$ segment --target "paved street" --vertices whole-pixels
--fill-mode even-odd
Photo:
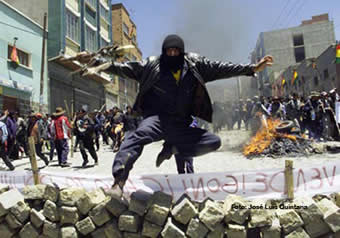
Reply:
[[[221,148],[216,152],[195,158],[194,163],[196,173],[215,172],[238,170],[246,170],[270,168],[283,168],[285,159],[290,159],[286,157],[276,159],[270,158],[258,158],[250,160],[244,157],[240,152],[240,146],[248,141],[249,135],[247,131],[241,130],[242,131],[235,130],[233,131],[223,131],[220,134],[223,143]],[[111,168],[114,157],[114,154],[109,146],[102,146],[99,152],[99,166],[92,166],[93,161],[89,155],[90,166],[86,168],[81,168],[82,160],[79,150],[74,155],[74,159],[69,156],[69,160],[73,165],[69,168],[60,168],[57,164],[57,157],[52,161],[48,167],[44,167],[44,162],[38,159],[38,166],[43,167],[43,170],[50,171],[56,171],[60,172],[64,171],[91,174],[98,174],[106,176],[111,175]],[[145,147],[142,155],[136,163],[130,175],[166,173],[168,174],[177,173],[175,162],[174,160],[165,161],[160,168],[156,168],[155,163],[156,157],[162,146],[162,142],[157,142]],[[324,154],[320,155],[313,155],[309,157],[290,158],[294,160],[294,167],[301,167],[310,164],[321,164],[322,162],[340,159],[338,154]],[[16,170],[30,169],[30,163],[28,157],[23,159],[14,161],[14,165],[18,168]],[[5,169],[4,164],[0,163],[0,169]]]

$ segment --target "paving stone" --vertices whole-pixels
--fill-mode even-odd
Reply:
[[[44,198],[45,200],[49,200],[56,203],[58,201],[60,189],[56,186],[50,185],[46,185],[45,191],[44,194]]]
[[[298,228],[297,229],[286,236],[284,237],[287,238],[310,238],[310,237],[305,231],[303,228],[300,227]]]
[[[121,198],[112,197],[109,201],[110,202],[106,203],[106,208],[110,213],[116,217],[118,217],[124,212],[128,209],[128,205],[129,205],[126,201],[121,199]]]
[[[20,238],[37,238],[39,235],[38,231],[34,227],[29,221],[20,231],[19,234]]]
[[[161,206],[157,204],[153,204],[148,210],[146,216],[145,214],[145,219],[157,225],[162,226],[163,226],[166,221],[167,218],[170,211],[170,209],[166,207]]]
[[[207,202],[203,210],[199,213],[199,217],[200,221],[206,225],[211,231],[215,229],[216,226],[223,220],[225,215],[223,210],[219,204],[212,202]]]
[[[168,218],[168,220],[164,228],[161,233],[162,237],[167,238],[184,238],[186,237],[184,232],[178,228],[178,227],[173,224],[171,218]]]
[[[104,193],[101,189],[98,189],[93,191],[84,193],[82,197],[77,201],[77,207],[81,214],[85,215],[94,207],[98,205],[106,200],[106,197]]]
[[[111,221],[106,224],[105,223],[104,230],[107,237],[108,238],[122,238],[123,236],[122,232],[119,230],[117,221],[114,219],[111,220]]]
[[[228,226],[226,230],[227,237],[230,238],[245,238],[247,237],[247,233],[245,227],[237,224],[228,224]]]
[[[186,233],[189,237],[194,238],[204,238],[208,232],[210,230],[202,223],[201,223],[199,219],[195,218],[193,218],[189,223]]]
[[[30,210],[31,210],[29,206],[23,201],[20,201],[10,209],[10,211],[21,223],[25,223],[28,219],[30,214]]]
[[[8,225],[11,229],[17,229],[22,227],[22,223],[19,222],[21,221],[18,221],[14,215],[10,213],[8,213],[5,218],[6,221]]]
[[[323,214],[323,218],[326,223],[334,233],[340,231],[340,208],[337,206],[331,201],[325,198],[319,202],[316,204],[318,204],[320,209]]]
[[[44,199],[44,195],[46,187],[46,185],[40,184],[38,185],[29,185],[24,187],[23,190],[23,194],[25,199],[28,200],[42,200]]]
[[[269,227],[262,227],[261,229],[262,237],[265,238],[281,238],[281,227],[280,222],[278,218],[274,218],[271,226]]]
[[[16,189],[13,189],[6,192],[4,192],[1,194],[0,195],[0,217],[6,215],[10,209],[16,205],[19,202],[24,200],[24,198],[20,192]]]
[[[250,228],[263,227],[268,227],[272,225],[273,215],[273,211],[267,208],[266,209],[266,204],[264,200],[260,199],[253,199],[255,200],[251,201],[251,205],[254,207],[251,209],[250,210],[250,220],[248,224],[249,229]]]
[[[142,234],[142,236],[147,237],[153,238],[158,236],[162,230],[164,228],[161,226],[159,226],[155,224],[148,222],[150,221],[144,220]]]
[[[142,235],[139,233],[124,232],[123,235],[124,238],[142,238]]]
[[[172,200],[173,200],[172,196],[161,191],[157,191],[152,194],[150,199],[149,200],[149,207],[154,204],[156,204],[162,207],[166,207],[166,208],[170,209],[172,205]]]
[[[102,227],[97,229],[91,233],[91,237],[96,238],[107,238],[105,233],[105,229],[106,228]]]
[[[199,213],[193,204],[188,198],[184,198],[183,200],[172,208],[171,213],[174,219],[179,222],[185,225],[188,224],[189,221]]]
[[[300,209],[295,209],[295,210],[300,216],[304,222],[304,227],[305,231],[309,234],[310,237],[315,238],[319,237],[328,233],[331,231],[328,225],[324,222],[323,218],[323,214],[320,209],[316,202],[311,198],[307,197],[300,197],[302,198],[298,198],[294,199],[293,204],[303,207],[305,208]]]
[[[151,199],[152,194],[149,193],[141,190],[140,190],[131,194],[130,201],[128,209],[133,212],[137,213],[138,215],[143,216],[146,211],[149,204],[149,200]]]
[[[49,200],[47,200],[44,205],[43,211],[43,215],[48,219],[53,222],[59,221],[60,218],[58,209],[56,204],[53,202]]]
[[[283,229],[284,234],[286,235],[288,234],[299,227],[300,227],[304,224],[303,221],[297,213],[292,209],[288,209],[286,210],[282,209],[278,209],[276,212],[280,222],[280,224]]]
[[[31,208],[30,216],[30,220],[33,225],[37,228],[39,228],[43,225],[45,220],[46,220],[45,216],[42,213],[42,211],[39,212],[33,208],[32,210]]]
[[[55,223],[53,223],[47,220],[45,220],[43,226],[43,235],[44,235],[50,238],[58,238],[60,233],[59,226]]]
[[[5,223],[1,223],[0,226],[0,237],[12,237],[14,235],[14,231],[11,230]]]
[[[224,202],[223,209],[225,214],[225,218],[224,219],[226,224],[230,222],[231,221],[235,222],[240,225],[244,224],[247,219],[248,221],[249,213],[250,215],[250,211],[248,208],[249,205],[247,201],[242,197],[235,195],[228,195],[225,200]]]
[[[61,234],[61,238],[78,238],[78,235],[76,230],[75,227],[69,226],[71,227],[62,227],[60,232]]]
[[[107,210],[105,209],[106,203],[101,203],[92,209],[89,213],[89,215],[93,221],[97,226],[101,226],[106,223],[106,222],[110,220],[110,216]]]
[[[225,227],[223,223],[221,223],[217,225],[214,230],[209,232],[207,236],[207,238],[224,238],[225,234]]]
[[[76,225],[75,225],[77,229],[82,235],[86,235],[89,234],[94,231],[96,227],[95,226],[93,222],[90,217],[88,217],[76,223]]]
[[[126,211],[120,216],[118,222],[118,226],[119,230],[123,231],[132,232],[137,232],[139,227],[140,227],[141,221],[140,217],[136,214],[132,212],[128,211]]]
[[[81,188],[65,188],[67,189],[62,189],[59,194],[59,204],[65,206],[76,206],[76,202],[86,193],[85,189]]]
[[[76,224],[77,221],[78,223],[79,218],[78,211],[76,207],[71,207],[63,206],[59,209],[60,219],[61,225],[66,224]]]

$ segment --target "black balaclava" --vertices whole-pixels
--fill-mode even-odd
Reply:
[[[161,66],[173,71],[176,71],[182,68],[184,63],[184,42],[182,38],[177,35],[169,35],[164,39],[162,47],[161,63]],[[181,51],[179,56],[167,56],[166,53],[166,49],[168,49],[169,48],[177,48]]]

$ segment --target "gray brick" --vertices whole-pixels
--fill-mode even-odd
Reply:
[[[94,231],[96,227],[95,226],[90,217],[88,217],[76,223],[76,225],[75,225],[77,229],[81,234],[85,235],[89,234]]]
[[[60,217],[59,216],[59,212],[56,204],[53,202],[49,200],[47,200],[44,205],[43,211],[43,215],[48,219],[53,222],[59,221]]]
[[[127,211],[128,212],[124,212],[119,218],[118,222],[118,226],[119,230],[123,231],[132,232],[137,232],[139,227],[141,223],[141,220],[139,216],[133,212]]]
[[[185,225],[194,217],[198,214],[198,211],[197,210],[190,200],[186,198],[184,198],[181,202],[174,206],[171,211],[173,218],[177,221]]]
[[[146,220],[144,220],[142,232],[142,235],[145,237],[149,237],[151,238],[158,237],[163,228],[162,226],[159,226],[155,224],[151,223]]]
[[[33,225],[30,222],[28,223],[20,230],[19,234],[20,238],[37,238],[39,235],[38,231],[35,229]]]
[[[202,223],[201,223],[199,219],[195,218],[193,218],[189,223],[186,233],[189,237],[194,238],[204,238],[208,232],[210,230]]]
[[[4,192],[1,194],[0,195],[0,217],[6,215],[10,209],[16,205],[19,202],[24,200],[24,198],[20,192],[16,189],[13,189],[6,192]]]
[[[61,234],[61,238],[78,238],[78,235],[76,230],[75,227],[69,226],[71,227],[62,227],[60,232]]]
[[[60,189],[58,187],[51,185],[46,185],[46,186],[44,194],[44,198],[45,200],[49,200],[56,203],[58,201]]]
[[[110,216],[106,209],[105,210],[106,203],[101,203],[92,209],[89,213],[89,215],[93,221],[97,226],[101,226],[106,223],[106,222],[110,220]]]
[[[149,204],[149,201],[152,195],[152,194],[140,190],[131,194],[131,199],[129,205],[129,210],[136,213],[141,216],[143,216],[145,213]]]
[[[162,237],[167,238],[184,238],[186,237],[184,232],[177,227],[173,224],[171,218],[168,218],[168,220],[164,228],[161,233]]]
[[[47,220],[44,221],[43,230],[43,235],[44,235],[50,238],[58,238],[60,233],[59,226],[55,223],[53,223]]]
[[[30,207],[23,201],[19,201],[16,205],[11,208],[10,211],[21,223],[25,223],[28,219],[30,214]]]
[[[44,199],[44,195],[46,187],[46,185],[38,184],[40,185],[33,185],[25,186],[23,190],[23,194],[25,199],[30,200],[42,200]]]
[[[106,204],[106,208],[110,213],[116,217],[118,217],[124,212],[128,209],[128,205],[129,205],[126,201],[121,199],[121,198],[112,197],[108,203]]]
[[[108,238],[121,238],[124,236],[118,228],[118,224],[116,220],[114,219],[112,220],[106,224],[105,223],[104,230],[107,237]]]
[[[43,225],[45,220],[46,220],[45,216],[42,213],[42,211],[39,212],[37,211],[33,208],[32,210],[31,208],[30,216],[30,220],[33,225],[37,228],[39,228]]]
[[[76,224],[77,221],[78,223],[79,218],[78,211],[76,207],[69,207],[63,206],[59,209],[60,219],[61,225],[66,224]]]

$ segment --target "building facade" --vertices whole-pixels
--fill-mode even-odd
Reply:
[[[113,40],[114,44],[121,45],[133,45],[136,47],[122,60],[131,61],[138,61],[142,59],[142,53],[138,46],[137,40],[137,36],[136,25],[132,20],[129,13],[122,3],[117,4],[112,4],[112,24]],[[138,90],[138,83],[134,81],[116,77],[115,75],[115,80],[119,85],[119,95],[118,106],[123,109],[125,106],[133,104]]]
[[[335,43],[334,22],[329,20],[328,14],[324,14],[317,16],[313,16],[311,20],[302,21],[300,26],[260,33],[257,42],[256,47],[252,55],[252,61],[254,63],[266,55],[271,55],[274,57],[275,63],[272,67],[266,68],[263,72],[259,73],[258,78],[260,82],[259,87],[262,92],[265,96],[270,96],[272,87],[271,86],[275,79],[275,73],[278,73],[290,66],[295,65],[309,58],[313,58],[317,57],[329,47],[330,45]]]
[[[111,83],[111,76],[107,74],[103,73],[87,77],[80,77],[79,74],[72,74],[72,72],[78,69],[83,65],[76,61],[69,62],[64,59],[74,56],[81,51],[95,52],[100,48],[112,44],[112,24],[111,5],[110,0],[49,0],[49,40],[48,48],[49,64],[51,107],[52,111],[58,106],[73,105],[74,110],[79,110],[82,104],[88,105],[90,110],[99,109],[102,105],[107,104],[108,93],[106,89],[107,85]]]
[[[1,21],[0,34],[0,96],[0,111],[7,109],[14,111],[18,111],[22,114],[26,114],[30,110],[38,110],[40,106],[43,111],[47,111],[48,101],[48,84],[47,63],[44,64],[43,76],[41,78],[43,30],[41,26],[30,18],[6,2],[2,0],[0,2],[0,17]],[[11,57],[14,44],[14,38],[18,38],[15,43],[19,64],[13,63]],[[40,87],[41,81],[43,84],[43,91],[41,96]]]
[[[302,96],[306,97],[310,95],[311,91],[325,91],[327,92],[333,88],[340,88],[340,64],[335,64],[336,54],[336,47],[334,43],[328,47],[325,51],[321,53],[318,57],[306,59],[297,65],[290,66],[280,74],[274,85],[275,94],[281,96],[287,96],[295,92]],[[294,72],[296,72],[297,76],[293,82],[293,79]],[[284,78],[286,83],[282,86],[282,81]]]

